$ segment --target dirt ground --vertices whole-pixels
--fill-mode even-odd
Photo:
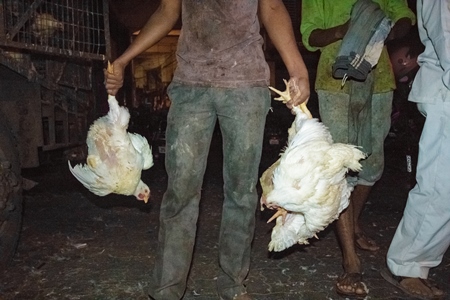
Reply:
[[[25,176],[40,183],[32,190],[25,193],[25,203],[23,227],[17,253],[10,266],[5,270],[0,270],[0,300],[21,299],[146,299],[147,281],[154,258],[157,240],[159,204],[165,189],[167,179],[162,162],[158,160],[153,168],[144,172],[143,177],[152,190],[152,198],[149,204],[140,203],[131,197],[116,196],[98,197],[85,190],[70,174],[65,161],[61,159],[49,165],[24,172]],[[295,246],[281,253],[268,253],[267,248],[273,224],[265,224],[271,213],[258,211],[251,270],[247,280],[248,292],[257,299],[263,300],[316,299],[340,299],[334,291],[335,280],[342,272],[340,251],[331,225],[319,235],[320,240],[314,240],[309,246]],[[403,149],[393,142],[387,145],[386,170],[382,179],[375,187],[364,214],[368,234],[380,244],[381,250],[375,253],[360,252],[364,268],[364,277],[370,290],[368,299],[409,299],[384,281],[379,275],[390,240],[401,217],[409,186],[409,180],[405,170]],[[202,300],[217,299],[215,280],[217,272],[217,247],[222,194],[220,143],[216,142],[212,147],[203,190],[196,248],[185,300],[197,299]],[[450,253],[447,252],[441,265],[429,275],[450,294]],[[275,153],[265,152],[261,166],[262,172],[276,159]]]

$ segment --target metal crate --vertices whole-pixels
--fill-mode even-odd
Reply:
[[[110,54],[108,6],[106,0],[0,0],[0,46],[31,50],[53,55],[98,60],[105,60]]]
[[[93,72],[93,68],[102,68],[102,63],[110,57],[110,41],[108,0],[0,0],[0,115],[5,116],[6,123],[17,141],[17,149],[20,155],[20,163],[22,168],[36,167],[42,162],[42,158],[56,150],[74,147],[84,143],[89,121],[96,109]]]

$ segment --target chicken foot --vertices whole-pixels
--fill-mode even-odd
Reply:
[[[284,82],[286,86],[286,90],[283,92],[284,91],[280,91],[270,86],[269,85],[269,89],[273,91],[279,95],[281,97],[274,98],[274,100],[283,101],[281,102],[286,103],[291,100],[290,91],[290,82],[286,81],[288,80],[283,79]],[[310,118],[312,118],[312,115],[308,109],[306,105],[306,102],[304,102],[299,105],[301,110]]]
[[[111,64],[109,60],[108,59],[107,71],[108,73],[113,74],[114,72],[114,68],[112,64]]]
[[[266,222],[269,223],[274,220],[280,216],[282,216],[282,223],[284,224],[286,217],[288,213],[287,210],[286,210],[282,208],[278,208],[276,213]]]

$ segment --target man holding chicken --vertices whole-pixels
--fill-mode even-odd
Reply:
[[[247,1],[231,0],[210,0],[206,1],[188,0],[162,0],[159,7],[127,50],[113,62],[114,74],[105,74],[108,93],[114,95],[123,84],[123,69],[135,57],[156,43],[170,31],[181,15],[183,24],[177,48],[178,65],[168,92],[172,104],[169,110],[166,137],[166,168],[168,175],[168,187],[161,203],[159,241],[159,246],[150,286],[149,295],[151,299],[181,299],[186,289],[186,282],[193,254],[202,183],[212,135],[217,119],[222,132],[224,157],[224,198],[219,245],[219,255],[220,273],[217,280],[218,292],[221,299],[251,299],[242,285],[250,267],[250,251],[255,225],[255,213],[258,200],[256,188],[265,120],[270,105],[269,80],[269,69],[264,57],[259,21],[261,21],[282,58],[290,75],[292,100],[286,104],[290,108],[308,100],[310,91],[307,70],[297,47],[289,15],[281,0],[251,0]]]

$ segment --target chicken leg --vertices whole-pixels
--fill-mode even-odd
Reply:
[[[284,79],[283,80],[286,86],[286,90],[284,92],[276,89],[270,86],[268,88],[276,93],[281,97],[274,98],[274,100],[283,101],[281,102],[286,103],[291,100],[290,89],[290,82]],[[279,165],[279,161],[278,161],[270,167],[263,175],[263,182],[269,186],[267,179],[272,177],[273,172],[278,165]],[[283,224],[285,219],[288,212],[282,208],[277,208],[277,212],[266,222],[269,223],[277,218],[277,217],[282,216]],[[305,102],[300,104],[300,109],[310,118],[312,118],[312,115],[308,109]],[[263,195],[261,199],[262,204],[265,204],[265,195]],[[267,195],[271,189],[269,191],[265,191]]]
[[[286,81],[288,80],[283,79],[284,82],[286,86],[286,90],[283,92],[276,89],[270,86],[269,85],[269,89],[270,89],[279,95],[281,97],[275,98],[274,99],[274,100],[283,101],[281,102],[286,103],[291,100],[290,91],[290,82]],[[308,109],[306,105],[306,102],[304,102],[300,104],[300,108],[304,113],[308,115],[309,118],[312,118],[312,115]]]

